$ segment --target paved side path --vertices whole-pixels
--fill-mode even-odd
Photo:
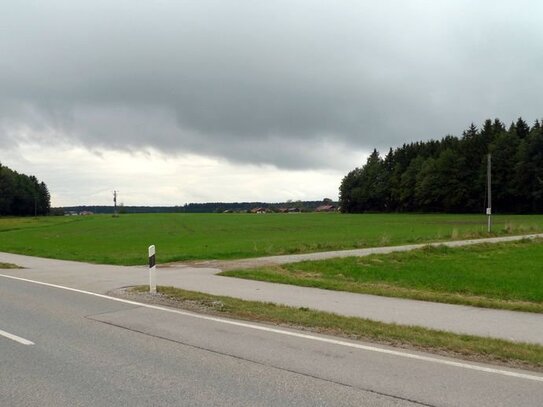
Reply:
[[[543,233],[541,234],[535,234],[516,236],[509,236],[489,238],[427,243],[407,245],[378,247],[359,249],[333,251],[310,253],[286,255],[272,256],[228,261],[220,260],[215,260],[195,262],[192,265],[199,266],[206,266],[223,269],[253,267],[275,264],[283,264],[292,263],[309,260],[323,260],[332,258],[355,257],[361,257],[373,254],[386,254],[396,252],[410,251],[428,246],[438,247],[437,246],[457,247],[488,243],[496,243],[516,241],[527,239],[543,238]],[[184,263],[170,263],[173,265],[184,265]]]
[[[406,325],[415,325],[454,332],[543,344],[543,314],[525,313],[419,301],[302,287],[216,276],[220,269],[207,267],[200,268],[178,265],[158,269],[158,284],[171,286],[213,294],[311,308],[343,315],[360,317],[385,322],[393,322]],[[0,253],[0,262],[14,263],[26,268],[22,270],[0,270],[0,274],[11,275],[100,293],[104,293],[119,287],[143,284],[148,284],[148,276],[146,267],[132,267],[97,265],[67,261],[47,259],[4,253]],[[404,246],[390,248],[364,249],[364,253],[369,254],[384,250],[392,251],[407,250]],[[492,239],[492,241],[514,241],[514,237]],[[449,245],[461,245],[463,242],[450,242]],[[302,255],[288,257],[299,259]],[[479,240],[472,243],[480,243],[484,240]],[[530,237],[539,237],[543,235],[533,235]],[[322,255],[314,252],[313,256]],[[342,251],[352,253],[356,251]]]

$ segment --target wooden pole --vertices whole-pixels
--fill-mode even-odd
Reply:
[[[492,201],[491,180],[491,154],[489,153],[487,157],[487,191],[488,203],[487,207],[488,225],[488,233],[491,233],[492,222],[491,218],[492,212]]]

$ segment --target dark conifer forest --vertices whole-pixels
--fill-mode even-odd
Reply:
[[[484,213],[486,206],[487,153],[492,154],[492,207],[496,213],[543,213],[543,124],[537,119],[532,127],[520,118],[507,128],[500,120],[486,120],[480,129],[473,124],[459,137],[447,136],[438,141],[434,140],[407,144],[391,150],[383,158],[376,150],[369,156],[365,165],[350,172],[343,178],[340,188],[340,203],[342,211],[350,213],[373,212],[429,212]]]
[[[0,164],[0,216],[10,215],[13,216],[39,215],[45,215],[49,213],[50,207],[50,195],[47,187],[44,182],[39,182],[36,177],[18,173]]]

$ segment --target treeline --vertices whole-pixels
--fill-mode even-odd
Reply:
[[[118,205],[117,208],[118,213],[174,213],[183,212],[183,206],[130,206]],[[53,208],[53,211],[58,215],[69,213],[91,212],[95,214],[114,214],[114,209],[113,205],[105,206],[107,205],[78,205],[76,206],[70,206],[57,208]]]
[[[487,154],[492,153],[492,206],[495,211],[503,213],[543,213],[543,125],[537,119],[532,127],[520,118],[507,128],[500,120],[486,120],[480,129],[472,124],[463,134],[461,138],[448,136],[438,141],[434,140],[405,144],[401,147],[390,150],[383,159],[375,149],[363,167],[354,169],[345,176],[340,187],[340,204],[343,212],[365,212],[369,211],[392,212],[428,212],[483,213],[486,207],[486,192]]]
[[[50,195],[47,187],[44,182],[39,182],[36,177],[18,173],[0,164],[0,216],[6,216],[45,215],[49,213],[50,207]]]
[[[245,212],[258,207],[263,207],[271,209],[288,208],[294,207],[304,211],[313,211],[324,203],[333,203],[331,199],[326,199],[319,201],[291,201],[280,203],[252,202],[221,202],[199,203],[190,203],[180,206],[118,206],[118,213],[221,213],[225,211],[240,212]],[[109,206],[92,205],[90,206],[74,206],[58,208],[54,208],[56,214],[61,214],[73,212],[77,213],[87,211],[97,214],[112,214],[114,210],[113,205]]]
[[[291,201],[274,203],[262,202],[220,202],[190,203],[180,206],[127,206],[121,205],[117,206],[118,213],[221,213],[226,211],[233,212],[247,212],[255,208],[267,208],[273,211],[282,208],[298,208],[302,212],[311,212],[323,204],[338,204],[330,199],[326,198],[321,201]],[[90,212],[98,214],[113,214],[113,205],[109,206],[103,205],[79,205],[77,206],[67,206],[60,208],[53,208],[54,215],[61,215],[73,213]]]
[[[302,200],[272,203],[262,202],[221,202],[199,203],[190,203],[183,206],[183,212],[190,213],[218,213],[226,211],[239,212],[246,212],[259,207],[268,208],[271,210],[278,210],[281,208],[297,208],[301,211],[313,211],[324,203],[333,203],[331,199],[325,198],[324,200],[316,201],[300,201]]]

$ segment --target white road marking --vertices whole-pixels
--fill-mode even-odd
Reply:
[[[11,334],[5,331],[1,330],[0,331],[0,335],[24,345],[34,345],[34,342],[30,341],[26,339],[13,334]]]
[[[277,334],[305,339],[352,348],[417,360],[472,370],[488,373],[528,380],[543,382],[543,376],[523,373],[507,370],[499,369],[434,357],[421,355],[407,352],[388,349],[351,342],[295,332],[226,319],[215,317],[159,306],[113,297],[106,295],[59,285],[32,280],[8,275],[0,274],[0,277],[2,277],[70,291],[89,295],[118,302],[156,310],[168,312],[199,319],[205,320]]]

